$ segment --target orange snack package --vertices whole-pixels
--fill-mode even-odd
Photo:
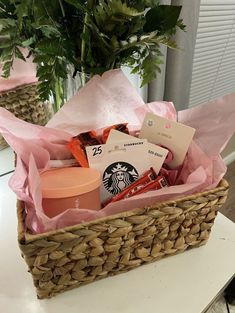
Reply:
[[[102,142],[105,144],[109,135],[110,131],[113,129],[117,130],[124,133],[129,134],[129,131],[127,127],[127,123],[123,123],[121,124],[116,124],[109,127],[105,129],[104,129],[102,137]]]
[[[77,136],[71,138],[71,139],[67,145],[68,149],[70,150],[72,154],[78,162],[81,167],[89,167],[86,154],[85,147],[88,146],[97,145],[101,144],[101,141],[97,138],[96,133],[95,131],[90,131],[88,132],[82,133]]]

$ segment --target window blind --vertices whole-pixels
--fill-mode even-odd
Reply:
[[[229,93],[235,92],[235,0],[201,0],[197,35],[194,55],[193,66],[192,79],[190,91],[190,99],[189,106],[193,106],[207,102]]]

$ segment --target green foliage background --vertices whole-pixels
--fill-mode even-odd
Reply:
[[[147,84],[156,77],[156,73],[160,70],[161,58],[160,47],[161,43],[175,49],[177,45],[172,38],[178,28],[185,29],[180,16],[181,6],[175,6],[159,5],[158,1],[150,0],[50,0],[0,0],[0,59],[4,63],[3,76],[8,78],[14,57],[25,59],[18,47],[27,48],[37,64],[37,75],[41,83],[39,87],[40,96],[43,100],[48,99],[50,94],[56,90],[67,77],[68,73],[68,65],[74,69],[74,76],[79,72],[92,74],[101,74],[109,69],[118,68],[122,65],[132,66],[132,72],[140,74],[142,78],[142,85]]]

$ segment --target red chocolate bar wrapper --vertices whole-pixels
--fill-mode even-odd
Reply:
[[[129,134],[129,131],[127,127],[127,123],[121,123],[123,124],[119,124],[113,125],[105,129],[104,129],[102,137],[102,142],[105,143],[106,143],[108,137],[111,130],[114,129],[124,133]]]
[[[112,198],[108,200],[103,204],[104,206],[112,202],[115,202],[125,198],[128,198],[134,195],[138,190],[142,190],[147,184],[156,180],[154,179],[158,177],[152,167],[151,169],[147,171],[142,175],[134,182],[121,191],[120,193],[116,195]]]
[[[86,154],[85,147],[88,146],[97,145],[101,144],[101,142],[97,137],[95,131],[92,131],[88,132],[82,133],[77,136],[73,137],[67,145],[68,148],[78,162],[80,166],[85,167],[89,167]]]
[[[158,176],[155,180],[151,182],[146,185],[141,189],[135,192],[132,196],[133,196],[148,192],[148,191],[161,189],[169,186],[169,185],[165,177],[161,176]]]

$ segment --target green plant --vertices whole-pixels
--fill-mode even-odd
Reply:
[[[122,65],[132,66],[132,72],[140,74],[142,78],[142,85],[146,84],[156,77],[156,72],[160,70],[161,58],[160,45],[163,44],[176,49],[176,44],[172,38],[178,28],[185,29],[180,16],[181,6],[175,6],[159,5],[158,1],[152,0],[55,0],[48,1],[44,0],[0,0],[0,34],[1,38],[0,47],[0,62],[4,62],[3,71],[3,76],[8,78],[14,57],[24,59],[19,47],[27,48],[37,64],[37,75],[40,81],[39,90],[42,99],[48,99],[51,92],[60,92],[61,83],[68,77],[68,63],[74,70],[73,76],[78,72],[93,74],[101,74],[109,69],[118,68]]]

